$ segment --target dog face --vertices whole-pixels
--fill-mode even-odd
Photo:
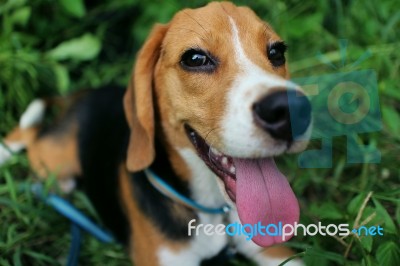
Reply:
[[[154,157],[155,117],[156,113],[159,128],[170,147],[176,150],[188,148],[194,150],[203,161],[223,182],[226,194],[232,202],[236,203],[242,222],[256,223],[265,220],[265,212],[271,208],[284,209],[288,212],[273,211],[275,220],[290,223],[298,219],[298,204],[286,180],[276,168],[272,158],[285,152],[296,152],[305,148],[307,141],[298,141],[291,131],[294,125],[306,140],[310,131],[311,117],[311,107],[305,97],[295,97],[303,93],[298,86],[287,80],[289,76],[285,59],[285,44],[269,25],[259,19],[250,9],[224,2],[210,4],[205,7],[193,10],[184,10],[178,13],[168,25],[156,27],[139,54],[131,83],[125,98],[125,108],[132,133],[128,156],[128,169],[135,171],[148,167]],[[255,239],[260,245],[269,245],[271,241],[267,241]],[[278,195],[283,195],[288,204],[281,204],[282,198]],[[258,203],[258,211],[250,206]],[[266,191],[269,195],[268,200],[264,200]]]
[[[289,90],[300,91],[299,87],[286,80],[288,76],[287,65],[284,57],[285,45],[271,27],[263,22],[248,8],[236,7],[228,3],[213,3],[204,8],[183,11],[177,14],[170,24],[163,40],[160,57],[155,70],[155,87],[161,113],[172,129],[174,135],[180,138],[184,127],[195,132],[205,140],[207,144],[220,152],[231,156],[256,158],[278,155],[285,151],[295,152],[304,148],[305,142],[293,142],[290,137],[290,120],[283,121],[289,115],[284,103],[278,104],[277,101],[285,101],[285,93]],[[257,115],[256,106],[263,106],[267,109],[259,112],[280,113],[275,116],[271,114],[270,120],[278,119],[277,123],[268,122],[268,114]],[[306,132],[310,121],[306,116],[304,130]],[[280,106],[268,108],[267,101]],[[264,100],[273,94],[278,95],[269,99]],[[288,123],[279,127],[278,123]],[[279,115],[284,117],[280,120]]]

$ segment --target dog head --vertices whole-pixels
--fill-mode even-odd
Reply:
[[[154,159],[155,153],[154,146],[155,128],[159,128],[168,145],[174,150],[192,149],[222,181],[230,200],[236,203],[242,223],[274,223],[281,222],[292,223],[298,219],[299,209],[297,201],[286,179],[276,167],[272,158],[286,152],[298,152],[305,148],[311,125],[311,106],[302,93],[301,88],[288,80],[289,76],[285,56],[286,45],[268,24],[259,19],[253,11],[245,7],[237,7],[229,2],[210,3],[205,7],[192,10],[186,9],[176,14],[168,25],[157,25],[139,53],[127,93],[125,97],[125,110],[132,134],[128,154],[128,170],[137,171],[148,167]],[[276,239],[255,237],[253,241],[264,246],[280,241]]]

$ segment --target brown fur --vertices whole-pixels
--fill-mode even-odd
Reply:
[[[264,253],[267,257],[276,258],[289,258],[289,257],[294,255],[295,253],[289,248],[285,246],[281,245],[275,245],[277,246],[270,247],[266,249],[265,249]]]
[[[145,44],[139,53],[133,75],[130,81],[124,101],[125,110],[128,122],[131,129],[131,139],[128,151],[127,167],[131,171],[137,171],[145,168],[150,165],[155,156],[154,143],[154,118],[152,90],[152,84],[154,72],[154,67],[159,56],[161,43],[167,29],[166,26],[157,25],[153,30]]]
[[[40,177],[46,177],[54,173],[58,179],[72,178],[80,174],[80,165],[78,159],[76,131],[76,126],[73,126],[70,130],[70,132],[66,132],[61,136],[46,136],[28,144],[27,151],[31,166]]]
[[[56,175],[58,179],[64,179],[79,175],[80,173],[80,166],[77,154],[76,131],[76,127],[71,127],[70,132],[66,132],[61,136],[54,136],[50,135],[39,139],[36,138],[39,131],[39,127],[34,127],[23,129],[16,127],[12,132],[8,134],[4,140],[5,144],[20,143],[25,145],[30,163],[31,167],[38,176],[42,178],[45,178],[52,174]]]
[[[173,242],[165,238],[156,228],[151,222],[139,209],[136,202],[131,200],[134,196],[131,187],[131,183],[129,180],[129,176],[125,168],[121,165],[120,172],[120,179],[119,179],[121,191],[121,196],[125,211],[128,217],[130,224],[132,234],[131,235],[129,250],[130,257],[137,265],[150,266],[157,266],[159,262],[153,250],[157,250],[160,246],[166,247],[166,246],[173,250],[178,250],[186,246],[183,244]]]

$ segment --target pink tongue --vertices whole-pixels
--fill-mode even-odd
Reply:
[[[236,170],[236,203],[239,216],[242,224],[249,224],[253,225],[259,222],[263,225],[276,224],[277,228],[279,222],[282,222],[282,226],[286,224],[293,224],[299,220],[299,207],[298,202],[286,178],[277,168],[274,160],[270,158],[257,160],[251,159],[234,159]],[[282,236],[257,235],[251,239],[257,244],[264,247],[283,242]],[[269,231],[275,234],[275,229],[271,226]],[[287,236],[286,240],[291,238]]]

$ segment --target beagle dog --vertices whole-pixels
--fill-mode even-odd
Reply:
[[[294,254],[287,247],[272,245],[282,243],[281,237],[257,235],[249,242],[244,235],[208,234],[201,231],[198,235],[188,235],[188,223],[194,219],[196,223],[216,225],[229,223],[254,224],[294,224],[299,218],[298,202],[286,178],[275,166],[274,157],[287,153],[299,152],[305,149],[311,126],[311,105],[304,96],[300,87],[290,81],[285,56],[286,45],[278,35],[249,8],[236,6],[228,2],[213,2],[202,8],[181,10],[168,24],[155,26],[139,53],[127,90],[111,87],[86,91],[62,101],[38,100],[33,101],[21,118],[19,126],[6,137],[0,153],[0,161],[6,161],[11,152],[25,148],[32,167],[41,178],[55,172],[64,192],[73,189],[76,182],[82,185],[105,224],[120,242],[126,244],[133,263],[139,266],[169,266],[230,265],[223,258],[228,246],[235,251],[235,257],[251,261],[257,265],[276,265]],[[147,177],[146,169],[153,172],[178,193],[199,205],[214,208],[228,204],[231,208],[225,215],[208,213],[184,204],[161,192]],[[44,113],[54,104],[61,104],[64,111],[60,119],[49,125],[42,124]],[[285,265],[301,265],[301,261],[293,260]]]

